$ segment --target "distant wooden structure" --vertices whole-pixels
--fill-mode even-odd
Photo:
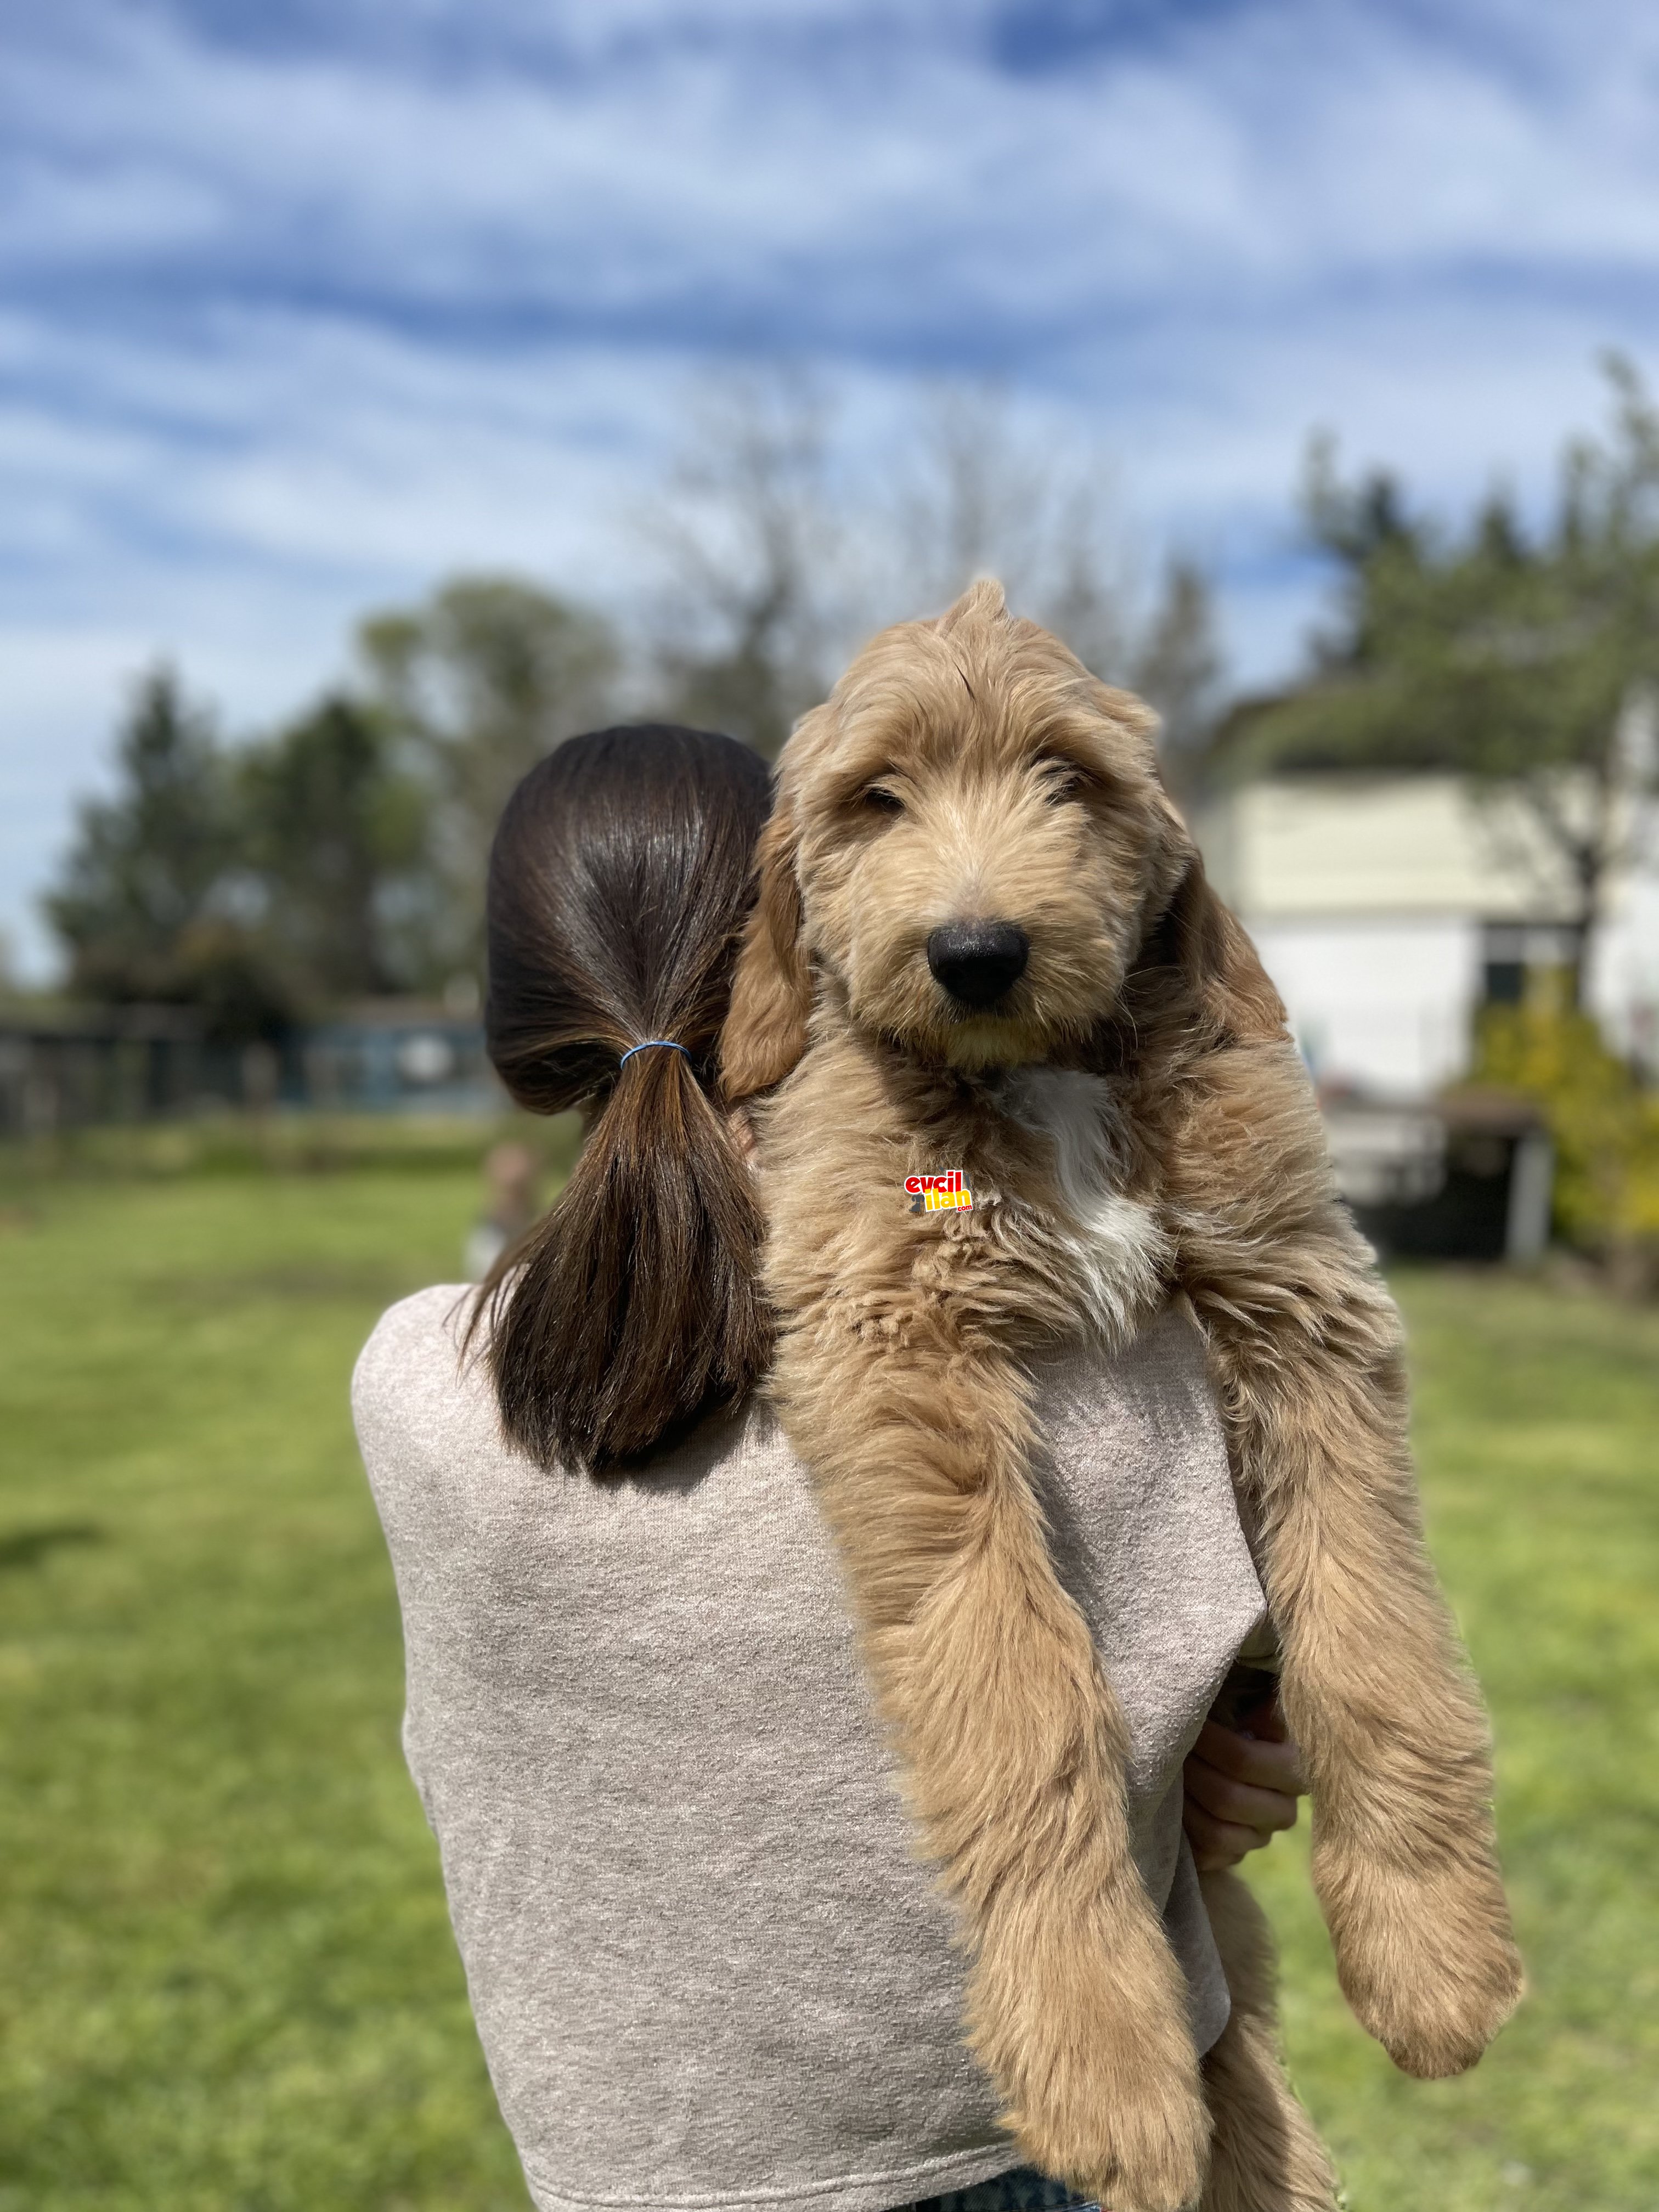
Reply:
[[[386,998],[355,1004],[328,1021],[298,1031],[284,1051],[277,1094],[283,1103],[352,1110],[492,1114],[501,1109],[507,1100],[486,1055],[483,1024],[477,1012],[459,1012],[437,1001]]]
[[[1338,1183],[1361,1229],[1382,1257],[1531,1263],[1542,1256],[1549,1242],[1554,1164],[1553,1144],[1541,1115],[1530,1103],[1504,1092],[1472,1089],[1430,1102],[1399,1103],[1338,1093],[1322,1098],[1325,1127]]]
[[[204,1038],[200,1018],[191,1009],[156,1006],[108,1007],[24,1000],[0,1006],[0,1133],[28,1135],[94,1123],[163,1118],[189,1110],[198,1097],[225,1073]]]

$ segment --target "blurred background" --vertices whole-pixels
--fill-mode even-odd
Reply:
[[[1350,1202],[1386,1258],[1412,1327],[1430,1534],[1497,1715],[1502,1823],[1534,1995],[1474,2076],[1426,2087],[1397,2077],[1343,2010],[1294,1842],[1256,1871],[1285,1942],[1292,2069],[1339,2154],[1356,2212],[1659,2203],[1659,16],[1626,0],[1550,12],[1502,0],[752,1],[68,0],[0,14],[0,2208],[520,2207],[526,2202],[475,2049],[431,1844],[400,1764],[396,1606],[344,1410],[349,1367],[378,1310],[409,1288],[475,1271],[568,1164],[574,1133],[508,1115],[481,1050],[480,878],[496,811],[525,768],[576,730],[658,714],[730,730],[769,754],[873,627],[940,607],[979,572],[1160,710],[1166,775],[1286,999]]]

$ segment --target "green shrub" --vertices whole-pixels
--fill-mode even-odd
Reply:
[[[1577,1249],[1615,1263],[1659,1260],[1659,1097],[1642,1087],[1628,1065],[1610,1050],[1596,1024],[1589,1015],[1539,1004],[1487,1008],[1478,1028],[1474,1080],[1514,1091],[1534,1101],[1545,1114],[1557,1152],[1553,1225],[1561,1237]]]

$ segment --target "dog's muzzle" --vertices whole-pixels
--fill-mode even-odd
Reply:
[[[926,945],[931,973],[948,994],[963,1006],[981,1010],[991,1007],[1004,997],[1024,972],[1029,957],[1030,940],[1025,932],[1014,923],[1000,921],[980,921],[944,925],[932,931]]]

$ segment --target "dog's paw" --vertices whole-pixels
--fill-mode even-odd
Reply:
[[[1181,2212],[1197,2203],[1207,2173],[1210,2121],[1197,2081],[1170,2081],[1157,2069],[1138,2067],[1122,2052],[1102,2066],[1098,2090],[1085,2101],[1070,2097],[1061,2103],[1040,2094],[1029,2095],[1024,2109],[1009,2118],[1023,2154],[1032,2166],[1097,2200],[1103,2212]]]
[[[1159,1929],[1148,1911],[1144,1939],[1107,1948],[1091,1942],[1044,1972],[1029,1972],[1014,2017],[1005,2012],[997,2050],[981,2050],[1006,2095],[1005,2118],[1030,2164],[1099,2200],[1104,2212],[1177,2212],[1197,2201],[1207,2172],[1210,2121],[1187,2019],[1182,1986]]]
[[[1190,2082],[1126,2082],[1110,2128],[1109,2164],[1090,2187],[1105,2212],[1178,2212],[1198,2203],[1208,2172],[1211,2119],[1196,2077]]]
[[[1316,1851],[1315,1877],[1331,1931],[1340,1984],[1358,2019],[1404,2072],[1425,2080],[1462,2074],[1475,2063],[1517,2006],[1525,1987],[1522,1962],[1512,1937],[1508,1907],[1495,1869],[1482,1860],[1445,1860],[1409,1870],[1330,1850]]]

